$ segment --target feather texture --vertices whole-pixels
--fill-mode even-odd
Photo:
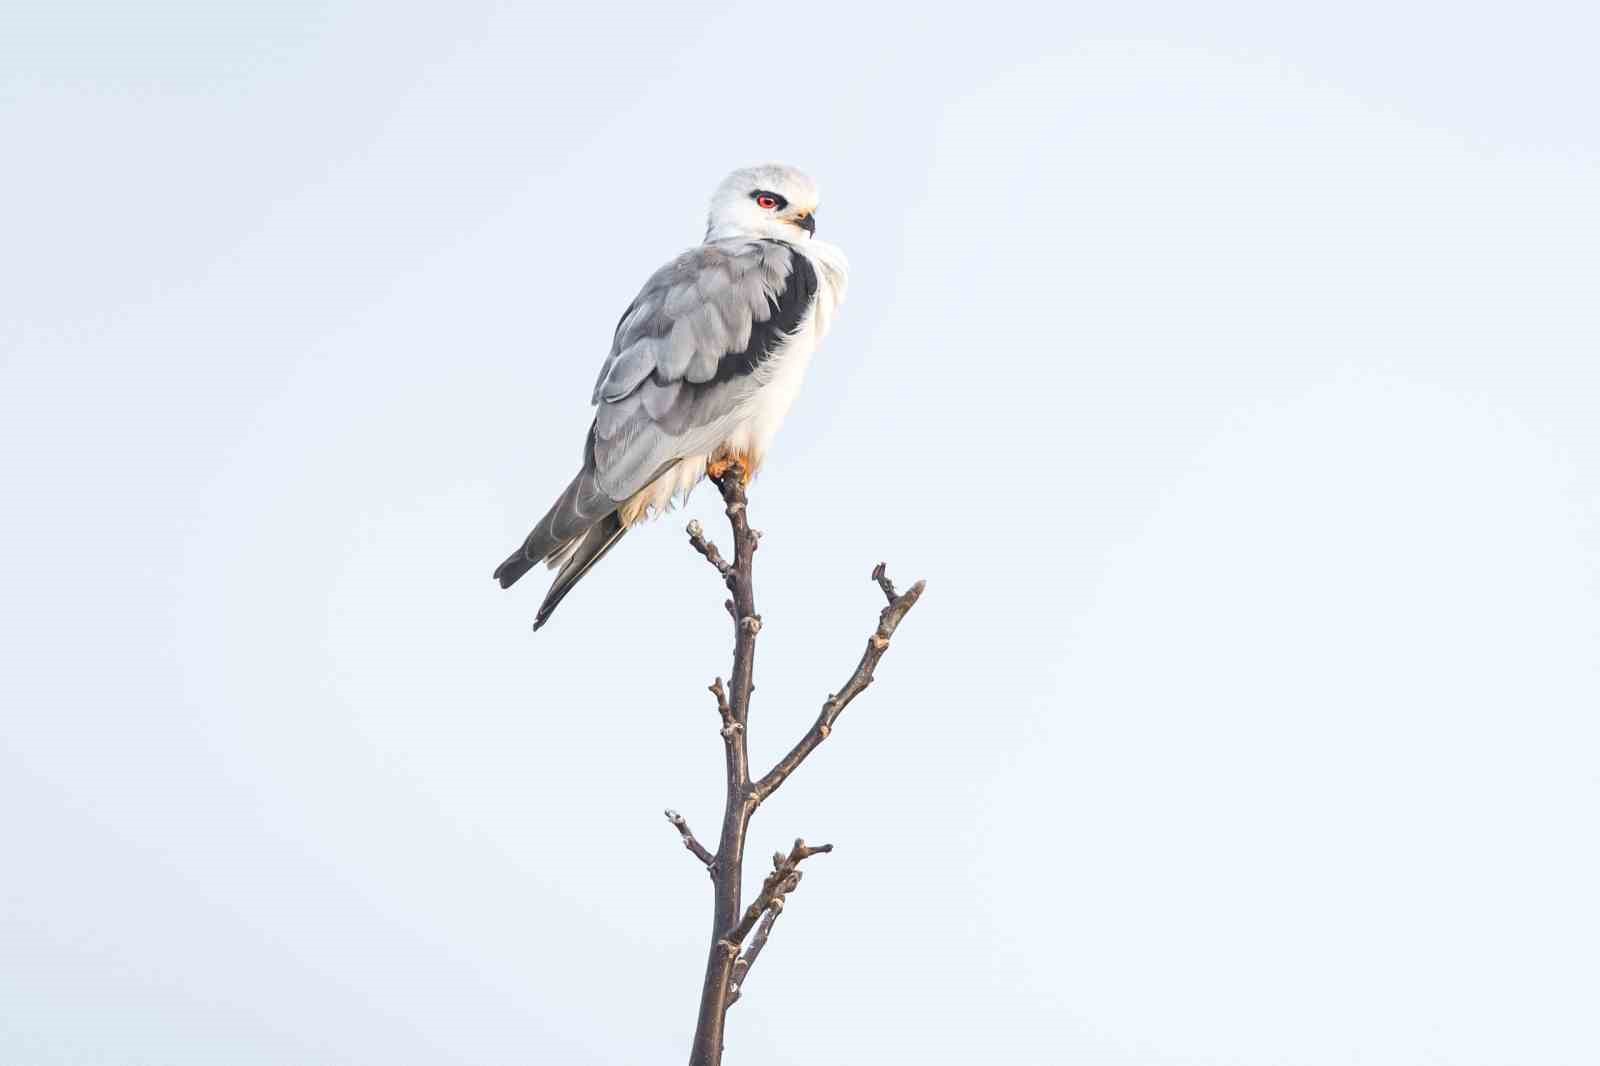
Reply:
[[[593,391],[596,414],[585,443],[582,468],[523,543],[494,573],[508,587],[540,561],[560,569],[535,623],[537,629],[576,582],[617,543],[630,525],[669,504],[703,477],[707,459],[728,449],[758,459],[794,396],[811,353],[844,289],[844,260],[831,245],[807,241],[805,247],[771,237],[716,237],[682,254],[653,274],[620,318]]]

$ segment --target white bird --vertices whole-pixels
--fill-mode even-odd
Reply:
[[[507,588],[540,561],[559,569],[533,624],[538,630],[573,586],[637,523],[665,511],[708,474],[719,476],[736,463],[747,481],[758,470],[799,389],[808,364],[845,293],[848,264],[839,248],[814,238],[819,195],[815,182],[796,168],[775,164],[736,170],[719,185],[711,200],[705,240],[654,273],[621,317],[590,402],[599,408],[585,441],[582,468],[521,545],[493,574]]]

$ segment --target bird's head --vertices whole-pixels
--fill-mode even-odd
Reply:
[[[805,240],[815,233],[815,215],[819,198],[817,186],[810,177],[794,167],[777,163],[735,170],[718,187],[712,198],[708,216],[707,239],[741,236],[767,237],[790,241]]]

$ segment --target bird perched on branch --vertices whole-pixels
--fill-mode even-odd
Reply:
[[[634,525],[669,508],[707,474],[718,477],[737,464],[747,482],[759,468],[774,435],[793,402],[809,362],[846,290],[847,263],[838,248],[815,238],[818,190],[811,178],[791,166],[765,165],[735,171],[718,186],[711,200],[705,240],[654,273],[620,319],[590,402],[599,408],[586,438],[580,470],[521,545],[493,574],[507,588],[541,561],[558,571],[532,627],[540,628],[569,591]]]

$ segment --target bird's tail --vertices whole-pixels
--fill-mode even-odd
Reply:
[[[539,610],[534,628],[540,628],[566,594],[621,537],[626,531],[611,499],[599,488],[590,463],[586,462],[584,467],[529,535],[522,546],[503,561],[493,575],[503,588],[508,588],[539,563],[544,562],[559,570]]]
[[[493,577],[500,583],[502,588],[508,588],[535,566],[538,560],[528,558],[524,553],[523,549],[519,547],[516,551],[501,563],[494,572]]]
[[[537,630],[544,625],[561,601],[600,559],[616,545],[627,531],[617,512],[613,512],[593,526],[574,544],[560,568],[537,613],[532,629]]]

